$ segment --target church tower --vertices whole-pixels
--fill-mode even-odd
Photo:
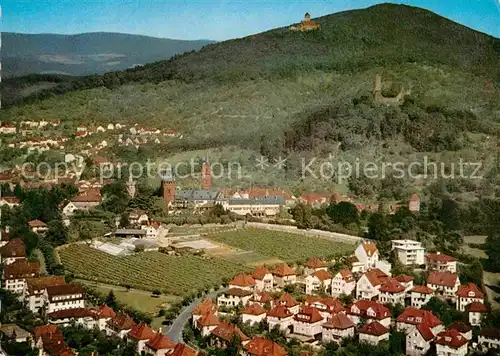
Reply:
[[[201,176],[202,180],[202,189],[208,191],[212,189],[212,180],[211,167],[207,156],[202,166]]]
[[[175,201],[176,191],[176,184],[175,179],[171,173],[172,172],[168,172],[164,174],[163,173],[162,178],[161,187],[162,195],[165,206],[169,207],[168,206]]]

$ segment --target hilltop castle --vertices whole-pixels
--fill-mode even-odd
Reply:
[[[307,31],[320,29],[321,27],[319,24],[312,20],[311,19],[311,15],[308,13],[306,13],[303,20],[301,22],[298,26],[292,26],[291,25],[290,30],[295,31]]]

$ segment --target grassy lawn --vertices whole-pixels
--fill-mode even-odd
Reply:
[[[249,228],[244,230],[225,232],[209,235],[212,240],[247,251],[253,252],[263,256],[276,257],[284,261],[294,262],[311,257],[330,257],[351,254],[354,250],[354,246],[349,244],[341,243],[318,237],[308,237],[290,233]]]
[[[208,257],[201,257],[190,255],[172,256],[157,252],[143,252],[128,256],[116,257],[97,250],[89,246],[80,244],[68,246],[58,250],[62,262],[66,269],[74,274],[76,278],[121,286],[130,286],[139,290],[152,291],[158,288],[162,293],[182,296],[203,288],[210,288],[221,282],[223,278],[232,278],[234,275],[249,270],[243,265],[220,258]]]

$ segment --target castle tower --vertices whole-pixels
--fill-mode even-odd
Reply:
[[[176,191],[176,184],[175,179],[171,173],[167,172],[166,174],[162,175],[161,190],[164,203],[167,207],[172,203],[175,201]]]
[[[306,12],[305,16],[304,17],[304,21],[306,22],[310,21],[311,17],[310,13]]]
[[[208,191],[212,189],[212,180],[211,167],[208,158],[206,158],[202,166],[201,176],[202,180],[202,189]]]

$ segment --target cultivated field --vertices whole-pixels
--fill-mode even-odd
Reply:
[[[330,257],[343,255],[352,253],[354,250],[354,245],[345,243],[336,242],[324,238],[303,236],[296,234],[275,231],[271,231],[260,229],[249,228],[244,230],[226,232],[210,235],[211,239],[243,250],[250,251],[266,256],[273,256],[285,261],[293,262],[305,259],[309,257]]]
[[[248,270],[244,265],[217,258],[204,258],[191,255],[171,256],[157,252],[144,252],[129,256],[115,257],[85,245],[71,245],[58,250],[62,262],[67,270],[75,274],[76,278],[123,286],[129,285],[134,288],[150,291],[158,289],[164,294],[185,295],[200,288],[211,287],[216,283],[220,283],[223,278],[231,278],[236,274]]]

